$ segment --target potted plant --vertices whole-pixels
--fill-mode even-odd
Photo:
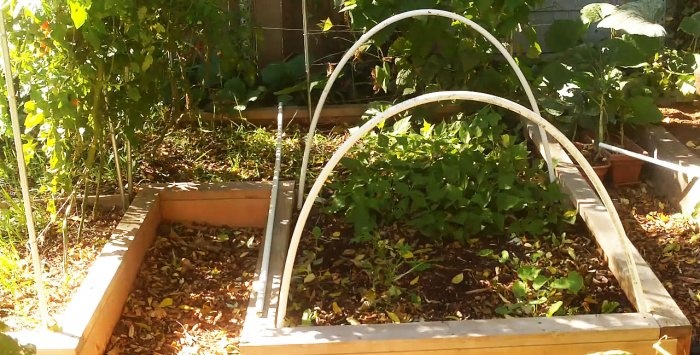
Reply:
[[[543,70],[543,82],[557,91],[558,103],[563,106],[563,110],[553,109],[551,102],[542,103],[547,112],[562,119],[568,117],[574,132],[572,137],[580,136],[579,129],[589,133],[588,143],[592,143],[596,153],[592,162],[603,159],[604,154],[597,146],[597,142],[609,142],[640,153],[644,152],[624,137],[624,125],[657,122],[661,120],[661,113],[654,104],[652,90],[642,83],[645,77],[635,74],[648,65],[649,59],[663,46],[660,37],[665,35],[665,30],[656,21],[660,8],[656,1],[637,1],[618,6],[602,3],[587,5],[581,12],[581,21],[564,20],[555,22],[546,37],[547,45],[561,54]],[[611,163],[614,185],[623,185],[637,181],[643,162],[638,160],[633,169],[629,167],[630,160],[613,153],[605,163]],[[582,40],[589,26],[597,22],[597,27],[611,30],[611,36],[595,42]],[[617,138],[608,131],[612,128],[619,129]],[[633,172],[631,177],[621,176],[628,172]]]

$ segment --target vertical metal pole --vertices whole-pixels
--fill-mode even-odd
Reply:
[[[281,160],[283,137],[283,104],[279,102],[278,106],[277,127],[277,138],[275,154],[275,164],[272,183],[270,203],[264,241],[261,269],[256,290],[257,295],[256,304],[256,312],[259,316],[263,315],[266,298],[268,278],[272,244],[272,240],[274,237],[274,225],[279,185],[279,178],[281,167]]]
[[[5,26],[4,9],[0,7],[0,48],[3,59],[3,66],[8,100],[13,132],[18,168],[23,199],[32,260],[34,271],[35,284],[39,303],[38,306],[42,324],[46,326],[49,318],[46,295],[43,283],[42,267],[38,247],[30,195],[21,135],[13,78],[11,67],[7,33]]]
[[[305,64],[306,77],[307,87],[307,101],[308,115],[310,121],[313,114],[312,106],[311,89],[310,57],[309,40],[307,4],[307,0],[302,0],[303,24],[303,37]]]

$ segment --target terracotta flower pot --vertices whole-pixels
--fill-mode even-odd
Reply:
[[[610,169],[611,177],[613,185],[617,187],[627,185],[635,184],[639,182],[639,178],[644,161],[622,154],[612,153],[609,159],[612,165]],[[638,145],[625,137],[623,148],[640,154],[649,155],[646,151]],[[611,140],[619,142],[620,141],[619,137],[612,137]]]
[[[593,162],[589,156],[591,155],[594,149],[592,144],[588,143],[574,142],[575,146],[584,154],[591,164],[597,176],[604,182],[607,175],[611,167],[610,159],[609,158],[609,154],[607,151],[601,150],[600,153],[603,156],[602,161]],[[579,166],[579,170],[582,174],[588,183],[590,184],[590,180],[583,172]]]

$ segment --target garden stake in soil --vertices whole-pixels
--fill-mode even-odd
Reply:
[[[272,240],[274,233],[275,219],[279,186],[279,178],[281,167],[281,154],[283,135],[283,105],[280,101],[278,105],[278,113],[277,141],[275,153],[275,164],[271,191],[270,204],[265,234],[261,268],[255,291],[257,293],[256,312],[258,315],[262,315],[264,306],[266,299],[266,288],[269,271]]]
[[[45,327],[49,320],[46,292],[43,283],[42,269],[38,246],[30,195],[21,135],[13,78],[10,60],[10,54],[4,16],[5,4],[0,7],[0,48],[2,51],[4,75],[7,91],[7,96],[12,125],[16,155],[24,206],[27,230],[29,237],[36,288],[38,297],[40,318]]]

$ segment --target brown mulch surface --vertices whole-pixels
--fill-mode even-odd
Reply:
[[[119,222],[123,214],[120,210],[100,212],[94,220],[87,218],[80,240],[76,240],[79,221],[79,216],[75,215],[68,218],[67,228],[68,244],[68,261],[66,271],[63,270],[63,236],[55,227],[47,232],[44,243],[40,245],[41,258],[44,265],[43,275],[48,298],[49,315],[56,316],[62,312],[70,300],[73,293],[80,285],[87,274],[89,268],[111,236],[113,231]],[[0,319],[13,330],[32,329],[40,325],[37,298],[34,286],[33,271],[30,260],[29,252],[26,251],[19,263],[20,267],[17,277],[21,280],[15,289],[10,290],[0,287]]]
[[[660,108],[664,116],[663,126],[684,144],[690,148],[695,149],[700,153],[700,102],[682,102],[680,103],[675,103],[666,107]]]
[[[242,327],[254,278],[259,244],[262,239],[262,229],[236,229],[176,224],[161,226],[159,235],[147,255],[111,340],[107,354],[237,354],[238,337]]]
[[[495,311],[500,306],[517,302],[513,293],[514,281],[518,280],[518,267],[531,265],[541,269],[541,274],[553,279],[567,276],[569,271],[578,271],[584,280],[583,289],[577,294],[563,293],[559,290],[550,289],[549,299],[542,304],[527,306],[511,312],[510,316],[534,316],[546,314],[550,305],[557,300],[563,301],[560,314],[600,313],[604,303],[608,306],[617,302],[620,306],[612,306],[609,312],[629,312],[633,310],[592,239],[579,225],[564,238],[526,238],[510,240],[483,237],[469,240],[469,245],[463,246],[457,243],[438,244],[411,231],[394,226],[381,231],[386,248],[384,253],[370,246],[351,242],[352,230],[342,222],[323,214],[317,214],[310,219],[296,259],[295,276],[291,289],[288,322],[294,325],[320,325],[365,324],[447,320],[484,319],[503,317]],[[530,292],[529,300],[534,301],[542,296]],[[415,267],[422,262],[430,267]],[[396,270],[391,265],[401,264]]]
[[[680,215],[679,210],[664,199],[654,197],[652,188],[644,184],[611,191],[628,236],[649,264],[693,325],[695,339],[699,339],[700,329],[700,235],[686,217]]]

